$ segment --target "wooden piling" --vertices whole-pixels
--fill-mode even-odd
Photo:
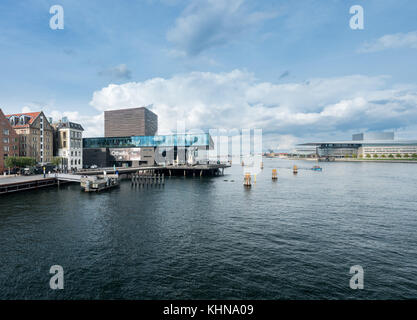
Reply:
[[[251,187],[252,183],[251,185],[251,177],[250,173],[245,173],[244,180],[244,186],[247,187]]]
[[[298,172],[298,168],[295,164],[293,167],[293,174],[297,174]]]
[[[272,172],[272,180],[276,181],[278,179],[277,174],[277,169],[273,169]]]

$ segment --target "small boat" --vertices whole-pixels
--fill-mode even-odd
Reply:
[[[312,170],[317,171],[322,171],[322,168],[320,166],[316,165],[312,167]]]
[[[119,182],[118,175],[108,175],[104,174],[106,175],[92,176],[83,177],[82,176],[80,185],[82,189],[86,192],[98,192],[119,186]]]

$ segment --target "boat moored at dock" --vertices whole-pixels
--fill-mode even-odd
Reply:
[[[86,192],[98,192],[102,191],[119,186],[119,179],[118,175],[111,175],[103,174],[105,175],[90,176],[86,176],[81,178],[80,185],[82,189]]]

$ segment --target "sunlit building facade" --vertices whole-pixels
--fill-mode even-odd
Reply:
[[[371,133],[366,133],[354,134],[351,141],[339,141],[319,142],[300,144],[300,147],[316,147],[316,155],[321,158],[349,158],[353,157],[382,158],[386,158],[393,157],[400,158],[417,157],[417,140],[394,140],[394,132],[373,132]]]
[[[119,166],[129,166],[152,165],[157,164],[161,165],[207,163],[209,155],[208,152],[214,148],[214,144],[212,139],[209,134],[185,134],[167,135],[147,136],[113,137],[87,138],[83,139],[83,144],[84,162],[86,167],[96,165],[100,167]]]

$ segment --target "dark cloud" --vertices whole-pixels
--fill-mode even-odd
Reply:
[[[280,76],[279,79],[282,79],[288,77],[290,74],[289,70],[284,71]]]

